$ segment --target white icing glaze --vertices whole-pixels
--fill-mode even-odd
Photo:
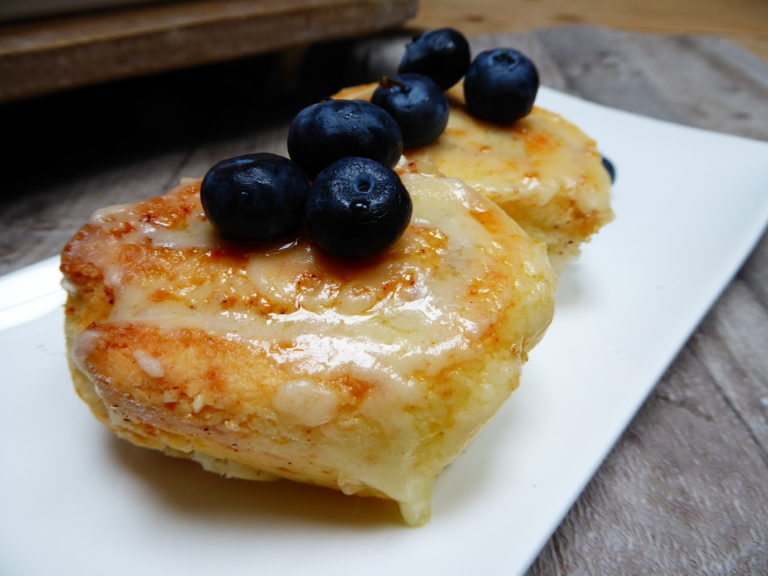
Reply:
[[[594,142],[574,126],[557,114],[539,109],[511,128],[478,122],[460,106],[452,106],[444,137],[427,147],[406,154],[397,167],[407,170],[405,160],[417,160],[421,172],[442,172],[450,176],[456,176],[494,199],[510,200],[524,198],[542,208],[550,203],[556,194],[565,194],[584,212],[606,209],[604,186],[596,184],[596,179],[605,179]]]
[[[389,405],[414,403],[423,393],[422,385],[449,364],[474,357],[475,344],[507,305],[509,296],[485,285],[484,277],[510,256],[507,248],[491,238],[481,222],[489,210],[485,201],[458,180],[406,174],[402,178],[407,187],[419,191],[413,195],[415,216],[398,249],[417,253],[422,246],[433,255],[430,265],[419,265],[416,256],[386,259],[374,266],[357,267],[350,271],[328,268],[315,247],[306,241],[251,253],[245,270],[231,270],[217,278],[202,278],[201,283],[169,286],[162,274],[120,278],[107,267],[104,281],[115,290],[115,301],[109,321],[156,325],[164,330],[197,329],[248,344],[265,353],[295,381],[353,377],[373,384],[378,393],[371,393],[367,413],[384,417]],[[212,236],[210,225],[198,225],[199,219],[192,213],[189,227],[177,233],[186,239],[163,244],[169,249],[206,249]],[[233,290],[240,297],[252,296],[268,308],[250,307],[231,310],[218,303]],[[138,227],[114,242],[142,244],[158,236],[158,228]],[[160,378],[164,368],[150,356],[139,352],[135,356],[143,372]],[[300,405],[300,395],[282,391],[278,409],[290,414],[290,402]],[[122,206],[99,217],[111,219],[103,225],[115,227],[114,217],[127,218],[131,210]],[[532,278],[544,272],[527,261],[519,266],[520,273]],[[157,290],[171,290],[178,298],[152,302],[151,295]],[[467,306],[471,283],[475,304]],[[547,277],[539,289],[548,290]],[[229,282],[237,282],[238,288],[227,288]],[[455,209],[458,202],[466,211]],[[310,420],[323,420],[315,414]]]
[[[205,397],[201,394],[196,394],[191,405],[193,413],[199,413],[205,405]]]
[[[165,374],[165,370],[160,360],[152,356],[148,353],[138,349],[133,351],[133,355],[140,369],[148,375],[154,378],[163,378]]]
[[[273,405],[280,412],[294,421],[306,426],[319,426],[331,420],[335,415],[338,402],[337,394],[333,390],[319,387],[314,383],[306,380],[292,380],[279,384],[277,391],[273,399]]]
[[[93,225],[100,226],[112,221],[126,221],[135,215],[134,204],[118,204],[104,207],[95,211],[91,216],[88,222]]]
[[[273,304],[286,309],[269,314],[234,312],[211,305],[219,281],[186,289],[184,301],[196,304],[194,312],[178,302],[149,303],[147,297],[154,289],[165,288],[162,279],[144,278],[139,282],[109,284],[119,289],[110,320],[152,324],[168,329],[197,328],[251,343],[291,370],[295,376],[324,374],[331,378],[345,374],[403,390],[403,397],[411,397],[412,375],[418,370],[427,375],[443,366],[434,359],[472,354],[472,342],[486,329],[491,319],[466,306],[466,278],[484,278],[486,259],[503,257],[499,246],[487,242],[487,233],[471,214],[482,214],[485,208],[477,203],[477,197],[458,180],[405,175],[402,181],[413,187],[417,181],[420,193],[414,196],[416,218],[411,235],[431,235],[445,244],[439,270],[396,262],[355,271],[355,283],[332,278],[313,278],[311,271],[321,270],[316,250],[308,242],[279,250],[253,252],[246,271],[254,292]],[[201,233],[202,227],[191,227],[188,242],[176,244],[180,250],[195,238],[205,248],[209,232]],[[141,238],[153,236],[145,230],[141,236],[128,235],[122,241],[142,242]],[[398,281],[388,293],[376,292],[390,279]],[[457,200],[469,210],[466,214],[456,211]],[[479,295],[492,300],[493,295]]]

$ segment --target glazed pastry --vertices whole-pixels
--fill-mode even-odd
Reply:
[[[261,480],[283,478],[330,487],[347,493],[395,499],[409,525],[427,521],[433,481],[517,387],[522,364],[551,321],[556,280],[543,243],[530,237],[497,206],[457,179],[406,173],[401,177],[413,200],[413,217],[403,236],[383,254],[365,262],[345,263],[323,254],[305,237],[269,249],[227,244],[216,235],[199,204],[199,181],[188,181],[163,197],[98,210],[62,251],[62,270],[67,291],[66,331],[70,364],[76,389],[98,419],[123,439],[173,455],[196,460],[207,469],[228,476]]]
[[[595,143],[577,127],[555,113],[536,107],[529,115],[509,126],[500,126],[476,119],[468,113],[464,104],[463,87],[459,85],[448,91],[450,113],[447,128],[437,140],[428,146],[405,150],[397,169],[402,173],[440,174],[460,179],[498,204],[532,236],[546,242],[553,267],[558,271],[579,255],[581,245],[613,218],[610,200],[611,182]],[[369,99],[378,84],[367,84],[344,89],[333,97],[339,99]]]

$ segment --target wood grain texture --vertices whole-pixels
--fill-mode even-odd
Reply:
[[[768,3],[763,0],[680,0],[673,2],[663,2],[651,0],[587,0],[579,2],[568,0],[518,0],[511,2],[496,0],[422,0],[418,16],[411,23],[414,27],[425,28],[452,26],[472,35],[500,34],[576,25],[589,25],[642,33],[679,34],[716,37],[729,39],[763,58],[768,60]]]
[[[764,237],[667,373],[530,569],[529,575],[657,574],[752,575],[768,574],[768,354],[768,239]],[[403,34],[387,34],[356,41],[328,44],[307,53],[298,78],[285,82],[284,63],[278,55],[115,84],[0,107],[0,122],[12,129],[0,152],[10,170],[0,195],[0,274],[57,253],[93,209],[109,203],[130,201],[160,193],[184,176],[200,176],[217,159],[255,149],[285,153],[284,137],[293,112],[306,101],[332,92],[337,85],[369,80],[392,70],[402,49]],[[512,44],[535,58],[545,84],[611,106],[693,126],[768,140],[768,63],[723,40],[706,37],[640,35],[592,27],[573,26],[522,33],[473,37],[473,49]],[[57,154],[37,158],[41,146]],[[106,103],[104,112],[93,112],[96,103]]]
[[[202,2],[179,2],[86,13],[54,18],[0,25],[0,101],[21,98],[102,81],[214,62],[325,40],[371,33],[402,23],[416,13],[417,0],[225,0]]]
[[[739,417],[723,396],[718,382],[689,348],[679,357],[529,572],[536,575],[613,574],[763,574],[767,566],[765,517],[768,512],[768,485],[765,481],[766,463]]]
[[[766,252],[768,240],[766,236],[706,318],[529,571],[529,576],[616,574],[768,574],[768,355],[768,312],[766,308]],[[527,33],[474,37],[473,51],[504,45],[520,48],[537,62],[544,84],[610,106],[664,120],[768,141],[768,64],[729,42],[707,37],[635,35],[602,28],[575,26]],[[392,57],[377,46],[373,50],[381,60]],[[384,71],[392,62],[377,62]]]

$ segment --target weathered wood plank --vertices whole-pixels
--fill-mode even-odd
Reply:
[[[739,277],[743,279],[749,288],[764,307],[768,307],[768,234],[764,234],[762,241],[757,246],[739,273]]]
[[[10,100],[107,80],[226,60],[324,40],[368,34],[402,23],[417,12],[416,0],[261,0],[257,1],[225,0],[219,1],[161,3],[102,12],[89,12],[63,17],[0,25],[0,100]]]
[[[764,574],[768,564],[768,487],[765,463],[752,436],[746,430],[704,364],[688,348],[681,355],[639,414],[531,569],[529,575],[660,574]]]
[[[762,456],[768,467],[768,355],[765,350],[768,339],[768,310],[755,296],[744,282],[737,279],[727,289],[692,339],[689,347],[706,368],[716,383],[725,400],[742,421],[743,425],[761,448]]]
[[[421,0],[421,9],[411,25],[421,27],[454,26],[472,35],[489,34],[507,35],[512,32],[585,24],[627,31],[660,34],[710,35],[728,39],[768,59],[768,28],[764,25],[768,18],[768,4],[763,0],[740,0],[728,3],[723,0],[678,0],[674,2],[659,2],[644,0],[594,0],[576,3],[571,0],[530,0],[512,3],[503,3],[497,0]]]
[[[637,65],[626,45],[616,38],[621,33],[589,27],[574,27],[566,29],[541,30],[539,34],[558,67],[566,78],[567,91],[595,102],[672,122],[685,123],[685,116],[674,103],[669,102],[666,96],[655,87],[651,80]]]
[[[746,66],[739,66],[731,62],[735,47],[728,44],[699,42],[696,38],[684,37],[672,38],[657,42],[650,42],[645,38],[629,38],[625,43],[632,55],[632,60],[658,92],[664,94],[680,113],[687,124],[716,131],[754,138],[768,140],[768,127],[764,120],[768,115],[768,102],[764,99],[768,90],[768,77],[745,73]]]

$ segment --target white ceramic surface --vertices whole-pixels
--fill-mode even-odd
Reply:
[[[394,505],[285,482],[261,484],[219,478],[187,463],[117,441],[92,418],[72,390],[65,360],[56,260],[50,260],[0,279],[0,356],[3,368],[0,447],[0,573],[7,576],[96,575],[311,574],[315,576],[437,574],[523,574],[686,340],[762,234],[768,219],[768,144],[671,125],[612,110],[544,89],[537,104],[562,113],[596,138],[619,172],[614,194],[617,218],[585,248],[582,259],[563,274],[555,321],[524,371],[521,388],[436,484],[431,523],[419,529],[403,527]]]

